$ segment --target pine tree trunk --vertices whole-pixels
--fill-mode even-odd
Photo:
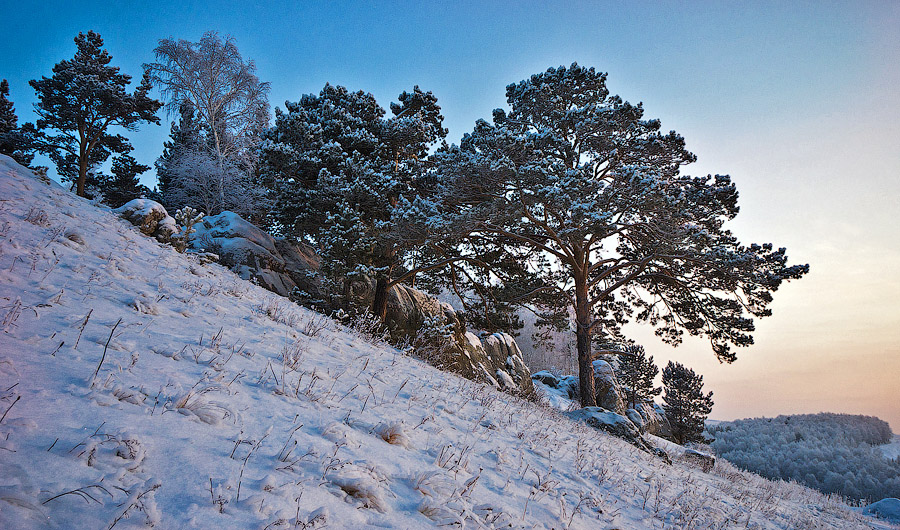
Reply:
[[[388,280],[383,276],[379,276],[377,279],[376,284],[372,311],[374,315],[378,317],[383,323],[386,318],[387,295],[388,289]]]
[[[85,197],[85,188],[87,169],[87,156],[84,152],[84,149],[81,150],[82,154],[79,160],[79,173],[76,182],[76,192],[77,196],[81,197]]]
[[[579,388],[582,407],[596,406],[596,402],[591,351],[591,336],[590,332],[591,318],[591,313],[589,309],[588,294],[586,280],[576,278],[576,309],[576,332],[579,373]]]

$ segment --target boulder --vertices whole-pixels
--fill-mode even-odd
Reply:
[[[130,201],[112,211],[139,228],[143,234],[154,237],[161,242],[168,242],[177,230],[176,222],[161,204],[152,200],[139,198]]]
[[[557,396],[567,401],[577,400],[579,396],[578,387],[578,378],[572,375],[558,376],[546,370],[542,370],[531,375],[533,382],[542,385],[545,389],[545,393],[555,395],[547,397],[553,397]],[[551,399],[551,404],[560,404],[565,406],[556,408],[566,409],[569,405],[559,400]]]
[[[664,439],[672,440],[673,436],[672,430],[663,407],[656,403],[651,404],[645,404],[652,410],[652,414],[648,413],[647,417],[652,419],[646,423],[646,432]]]
[[[611,364],[604,360],[596,360],[592,363],[594,374],[594,381],[597,406],[616,413],[620,415],[625,415],[626,411],[624,401],[623,394],[620,388],[613,368]]]
[[[627,417],[599,407],[587,407],[564,413],[574,420],[581,421],[592,427],[623,439],[640,449],[649,453],[653,453],[653,448],[642,436],[639,430]]]
[[[282,296],[289,297],[298,291],[302,291],[312,298],[319,296],[321,292],[315,274],[319,264],[314,252],[303,245],[277,239],[234,213],[226,211],[214,216],[208,216],[194,226],[196,232],[191,236],[190,246],[195,251],[208,251],[219,255],[219,262],[230,268],[244,279],[253,280],[263,287]]]
[[[686,449],[681,456],[682,460],[708,473],[714,468],[716,459],[713,455],[692,449]]]

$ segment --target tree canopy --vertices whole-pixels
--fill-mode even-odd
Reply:
[[[697,160],[676,132],[662,133],[660,121],[644,118],[643,108],[608,93],[605,74],[574,64],[550,69],[506,88],[509,111],[494,110],[492,123],[480,119],[460,144],[440,154],[440,171],[444,176],[455,224],[467,227],[466,244],[491,260],[491,273],[467,272],[468,292],[488,293],[484,300],[523,304],[541,315],[542,323],[562,328],[574,323],[577,342],[582,404],[594,406],[591,343],[618,339],[623,323],[632,320],[652,324],[665,342],[679,344],[684,332],[708,337],[715,355],[725,363],[736,359],[731,347],[752,345],[753,318],[768,316],[772,293],[786,280],[799,278],[809,270],[807,265],[788,265],[786,251],[769,244],[742,245],[724,225],[738,214],[737,189],[727,175],[693,177],[681,174],[682,167]]]
[[[125,90],[131,81],[131,76],[120,73],[119,68],[110,65],[112,57],[103,47],[103,40],[97,32],[89,31],[76,36],[75,40],[78,50],[72,59],[62,61],[54,66],[52,77],[29,81],[39,99],[34,109],[39,117],[36,123],[36,147],[48,155],[56,165],[59,175],[65,180],[75,180],[77,187],[77,194],[84,197],[87,172],[104,161],[113,153],[128,153],[132,149],[126,137],[111,132],[112,127],[120,127],[126,130],[135,130],[141,122],[160,123],[156,113],[163,104],[147,96],[151,88],[149,75],[145,72],[140,84],[132,94]]]
[[[434,219],[437,207],[429,199],[434,183],[425,167],[429,148],[446,136],[436,96],[417,87],[410,92],[403,92],[392,106],[390,118],[370,93],[327,84],[318,95],[306,94],[297,102],[285,102],[286,110],[276,109],[275,125],[264,137],[262,156],[267,179],[275,183],[277,198],[272,218],[274,231],[314,244],[323,258],[323,270],[334,279],[365,276],[376,280],[373,307],[374,314],[384,318],[387,289],[411,275],[411,254],[424,252],[428,220]]]

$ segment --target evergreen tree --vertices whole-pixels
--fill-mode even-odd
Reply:
[[[663,398],[666,417],[671,426],[672,434],[675,442],[681,444],[698,441],[703,441],[702,433],[704,429],[705,421],[711,411],[713,405],[712,392],[703,394],[703,377],[692,370],[679,363],[670,361],[664,369],[662,380],[665,391]]]
[[[376,280],[373,313],[384,319],[388,289],[418,273],[438,266],[426,242],[432,235],[437,206],[431,199],[435,186],[434,178],[426,170],[427,149],[446,136],[436,97],[418,88],[400,95],[399,103],[391,105],[392,117],[385,118],[386,113],[371,94],[327,84],[318,95],[304,95],[299,102],[286,102],[286,110],[276,109],[275,126],[265,135],[262,150],[265,177],[274,182],[277,196],[272,218],[272,231],[313,243],[323,258],[322,270],[337,282],[365,275]]]
[[[776,249],[770,244],[743,246],[723,224],[737,215],[737,191],[729,176],[692,177],[681,174],[681,167],[696,160],[678,133],[660,133],[660,121],[643,118],[644,109],[609,94],[605,74],[574,64],[570,67],[553,68],[506,88],[510,111],[495,109],[492,124],[480,119],[459,146],[438,153],[439,170],[451,191],[443,208],[452,213],[450,224],[467,227],[466,247],[492,265],[491,272],[452,271],[461,281],[470,280],[464,292],[481,293],[486,304],[496,300],[524,305],[540,314],[542,324],[575,331],[582,405],[594,405],[592,342],[620,340],[622,325],[631,320],[650,323],[665,341],[678,345],[684,332],[708,337],[719,360],[730,362],[737,358],[730,347],[752,345],[753,317],[768,316],[772,294],[785,280],[800,278],[809,266],[788,266],[785,249]]]
[[[647,357],[645,350],[641,345],[627,346],[623,353],[617,357],[618,361],[617,379],[625,392],[630,408],[636,408],[638,404],[651,401],[655,395],[659,395],[662,389],[654,386],[654,379],[660,371],[655,364],[652,356]]]
[[[138,176],[149,170],[149,166],[138,163],[130,154],[123,154],[113,158],[111,170],[112,176],[105,178],[101,185],[105,203],[114,208],[121,206],[133,199],[143,197],[149,194],[150,190],[140,183]]]
[[[103,49],[103,40],[98,33],[90,31],[79,35],[74,39],[78,49],[73,59],[62,61],[54,66],[52,77],[29,81],[39,98],[34,108],[39,117],[36,123],[36,146],[53,160],[61,177],[76,182],[78,196],[84,196],[88,171],[102,163],[113,153],[126,153],[132,150],[126,138],[109,132],[110,127],[117,126],[129,130],[135,130],[140,122],[160,123],[156,114],[162,103],[147,96],[151,88],[149,76],[146,71],[140,84],[132,94],[125,91],[132,77],[120,73],[118,67],[109,66],[112,58],[107,50]]]
[[[18,128],[18,121],[13,102],[8,99],[10,91],[7,79],[3,79],[0,83],[0,153],[11,157],[23,166],[29,166],[34,156],[31,152],[32,148],[29,139],[28,129]]]
[[[200,125],[196,119],[193,107],[190,103],[184,102],[179,109],[179,121],[171,123],[170,139],[164,143],[164,149],[162,155],[156,160],[155,164],[159,186],[159,192],[162,196],[164,206],[168,209],[174,211],[184,206],[184,204],[176,204],[173,198],[180,186],[177,181],[179,175],[173,170],[177,160],[186,153],[195,151],[206,142],[203,137]]]

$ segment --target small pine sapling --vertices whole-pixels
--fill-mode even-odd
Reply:
[[[180,233],[173,238],[174,245],[179,252],[183,252],[189,247],[191,234],[197,231],[192,227],[204,217],[204,213],[198,211],[190,206],[187,206],[176,211],[175,217],[176,221],[182,225],[182,229]]]

